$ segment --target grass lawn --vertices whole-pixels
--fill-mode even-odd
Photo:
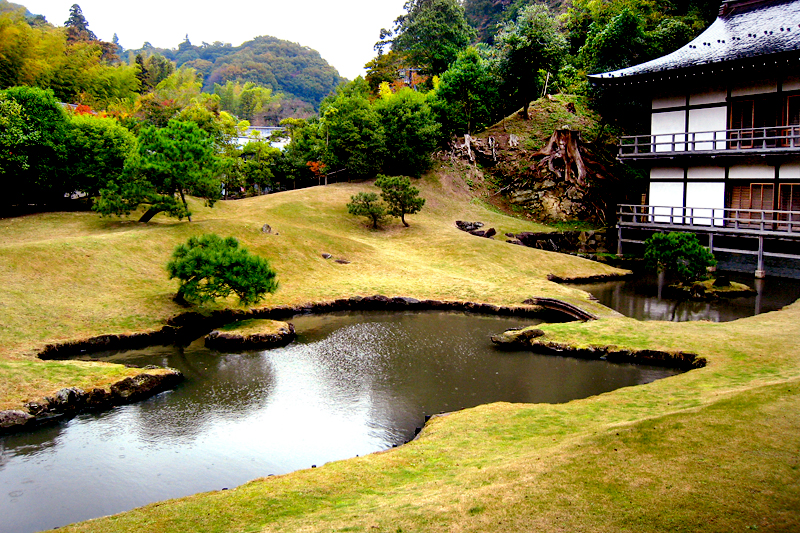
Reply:
[[[46,343],[160,327],[168,317],[183,310],[170,300],[176,288],[162,269],[175,245],[194,233],[211,232],[238,237],[247,248],[270,259],[282,286],[261,305],[293,304],[369,294],[467,300],[512,305],[536,295],[568,300],[604,317],[594,322],[543,325],[547,339],[579,345],[598,344],[695,352],[709,360],[706,367],[652,383],[558,405],[490,404],[433,419],[416,441],[396,449],[250,483],[233,490],[200,494],[61,529],[68,531],[362,531],[367,532],[452,531],[799,531],[800,517],[800,302],[780,311],[724,324],[640,322],[605,312],[580,291],[546,281],[547,273],[565,277],[613,272],[611,268],[576,258],[474,237],[455,229],[454,220],[479,220],[503,233],[545,229],[489,211],[472,201],[451,168],[441,168],[437,179],[428,178],[418,185],[427,201],[421,213],[408,217],[410,229],[395,222],[378,231],[369,230],[366,220],[348,216],[345,206],[351,194],[372,187],[368,184],[339,184],[220,204],[213,209],[197,208],[193,223],[157,218],[147,225],[83,213],[39,215],[0,221],[0,409],[71,384],[108,381],[127,368],[72,362],[39,362],[33,354]],[[266,222],[278,235],[260,232]]]

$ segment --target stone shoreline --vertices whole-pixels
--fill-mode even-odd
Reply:
[[[158,330],[138,333],[114,335],[103,335],[82,340],[48,345],[38,354],[39,359],[50,360],[65,359],[83,354],[100,351],[133,349],[151,345],[164,345],[185,340],[192,340],[205,335],[215,329],[234,322],[249,319],[264,319],[281,320],[304,314],[320,314],[341,311],[426,311],[430,310],[447,311],[457,311],[504,316],[519,316],[542,319],[546,321],[557,322],[574,319],[585,319],[569,312],[571,308],[580,309],[574,306],[550,306],[551,299],[536,299],[534,304],[513,307],[471,302],[455,301],[423,300],[407,297],[391,297],[376,295],[363,297],[358,296],[326,302],[312,303],[296,306],[282,306],[244,311],[231,309],[215,311],[205,315],[197,312],[187,312],[170,318],[165,326]]]
[[[539,354],[564,356],[595,360],[603,360],[614,363],[630,363],[673,368],[681,370],[687,370],[704,367],[707,363],[706,359],[692,352],[625,349],[614,346],[604,346],[594,345],[579,347],[568,344],[542,339],[547,335],[541,329],[529,327],[512,330],[508,330],[501,334],[492,336],[492,342],[504,349],[513,350],[529,350]]]
[[[87,392],[77,387],[65,388],[58,391],[52,396],[46,396],[42,400],[29,402],[24,405],[25,410],[12,410],[0,411],[0,434],[11,433],[36,427],[43,424],[65,420],[83,412],[107,410],[117,406],[144,400],[156,394],[175,387],[183,378],[182,373],[174,369],[165,369],[166,373],[154,374],[142,373],[132,377],[128,377],[111,385],[109,390],[102,388],[95,388]]]
[[[527,299],[522,306],[501,306],[490,304],[459,301],[424,300],[407,297],[374,296],[357,296],[325,302],[247,310],[221,310],[205,314],[189,312],[173,316],[162,329],[129,334],[102,335],[82,340],[47,345],[37,356],[44,360],[59,360],[101,351],[134,349],[152,345],[163,345],[193,340],[227,324],[245,319],[283,319],[302,314],[320,314],[341,311],[451,311],[504,316],[517,316],[541,319],[548,322],[561,322],[571,320],[592,320],[596,317],[571,304],[548,298]],[[66,419],[81,412],[102,410],[144,399],[174,387],[184,378],[178,370],[167,369],[165,374],[140,374],[113,384],[109,390],[95,388],[88,392],[76,387],[61,389],[52,397],[45,397],[42,401],[25,403],[24,409],[0,411],[0,434],[29,429],[45,423]],[[287,344],[294,338],[293,326],[290,335],[282,335],[280,339],[268,339],[272,342]]]

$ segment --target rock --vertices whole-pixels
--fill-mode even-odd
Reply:
[[[4,411],[0,411],[0,432],[13,431],[18,429],[27,424],[30,420],[34,418],[32,415],[19,410],[8,410]]]
[[[49,409],[58,412],[67,412],[79,409],[83,404],[85,400],[86,394],[82,389],[75,387],[71,388],[65,388],[56,392],[55,397],[51,399]]]
[[[322,253],[321,255],[324,259],[328,259],[332,258],[332,255],[328,253]]]
[[[511,203],[516,204],[526,204],[532,202],[538,198],[537,194],[531,190],[521,190],[519,191],[514,191],[511,195],[510,199]]]
[[[111,386],[111,392],[114,404],[129,403],[147,398],[167,389],[178,381],[184,376],[177,370],[173,370],[169,373],[156,375],[150,374],[140,374],[136,376],[126,378],[121,381],[116,383]]]
[[[502,347],[509,348],[523,348],[531,345],[531,340],[544,335],[544,331],[538,328],[528,327],[529,328],[514,329],[508,330],[500,334],[491,337],[492,342]]]
[[[482,230],[473,230],[468,232],[471,233],[469,234],[480,237],[484,237],[486,232]]]
[[[264,332],[246,333],[241,333],[236,330],[228,331],[214,330],[205,337],[205,346],[217,349],[267,349],[285,346],[293,341],[296,336],[294,325],[290,323],[273,321],[264,324]]]
[[[492,238],[497,233],[495,229],[496,228],[490,228],[485,232],[484,237],[488,238]]]
[[[721,274],[717,276],[718,277],[714,280],[713,285],[715,287],[728,287],[732,285],[728,276],[724,274]]]
[[[32,401],[24,404],[24,406],[28,411],[31,415],[36,416],[42,414],[48,410],[48,403],[41,403]]]
[[[84,405],[87,409],[96,410],[110,407],[113,403],[113,397],[112,393],[101,388],[95,388],[87,393]]]
[[[475,221],[477,222],[456,221],[455,223],[457,227],[463,231],[470,232],[477,230],[485,225],[481,222]]]
[[[337,258],[336,260],[335,258],[335,262],[339,264],[350,264],[350,261],[341,258]]]
[[[262,233],[268,234],[272,233],[272,229],[270,225],[265,223],[262,227],[261,230]]]

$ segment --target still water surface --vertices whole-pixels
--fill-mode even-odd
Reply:
[[[234,486],[258,477],[279,474],[385,449],[408,441],[427,415],[494,402],[563,402],[650,381],[678,373],[665,369],[500,351],[492,346],[489,336],[509,328],[532,324],[530,319],[432,313],[358,313],[294,317],[299,339],[287,348],[231,354],[206,349],[201,339],[185,347],[156,347],[102,356],[107,361],[177,367],[188,379],[174,390],[140,403],[97,414],[85,414],[58,425],[0,439],[0,531],[27,533],[126,510],[155,501]]]
[[[658,278],[654,275],[639,275],[631,279],[594,283],[570,284],[594,295],[601,303],[629,317],[644,320],[686,321],[703,320],[718,322],[724,322],[777,310],[800,299],[800,280],[795,279],[771,277],[756,280],[752,274],[725,272],[730,279],[748,286],[755,291],[751,295],[734,298],[722,298],[710,301],[681,300],[664,296],[663,285],[660,289]]]

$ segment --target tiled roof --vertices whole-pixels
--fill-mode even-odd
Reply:
[[[614,71],[588,76],[593,83],[609,83],[620,82],[620,78],[647,75],[757,57],[772,54],[800,51],[800,0],[779,0],[775,1],[731,1],[723,3],[720,16],[699,36],[678,50],[667,55],[638,65]]]

